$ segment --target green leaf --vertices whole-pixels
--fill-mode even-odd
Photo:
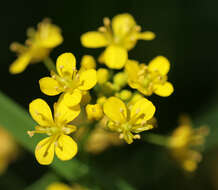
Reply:
[[[59,179],[54,173],[48,172],[37,181],[28,187],[24,189],[27,190],[45,190],[47,186],[54,182],[58,182],[59,180]]]

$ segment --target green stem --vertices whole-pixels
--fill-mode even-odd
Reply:
[[[52,71],[56,72],[56,67],[53,61],[50,57],[48,57],[44,59],[43,62],[45,66],[48,70],[49,72]]]
[[[164,135],[154,134],[150,134],[152,133],[144,135],[142,139],[150,143],[162,146],[166,146],[164,147],[168,146],[169,137],[163,136]]]

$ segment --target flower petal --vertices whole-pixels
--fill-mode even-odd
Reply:
[[[137,79],[137,74],[140,70],[139,63],[137,61],[133,60],[129,60],[126,62],[125,69],[126,74],[127,72],[128,78],[129,80],[133,80],[133,81]]]
[[[62,87],[59,83],[59,82],[54,79],[50,77],[45,77],[39,80],[40,90],[45,94],[51,96],[57,95],[62,92]]]
[[[95,86],[97,81],[97,77],[96,70],[92,69],[91,69],[81,72],[80,76],[80,80],[82,84],[83,85],[79,86],[79,89],[82,90],[88,90],[94,87]]]
[[[125,105],[119,98],[113,97],[109,97],[111,98],[107,99],[103,106],[103,110],[107,117],[111,119],[112,121],[119,122],[121,123],[125,121],[127,116],[127,110]]]
[[[80,103],[82,98],[82,94],[80,90],[76,89],[71,93],[69,91],[68,93],[64,93],[63,95],[64,101],[68,107],[72,107],[79,104]]]
[[[76,118],[79,115],[80,111],[80,105],[78,105],[71,107],[71,105],[67,104],[70,102],[64,101],[66,100],[62,97],[64,96],[60,96],[60,97],[57,103],[54,104],[54,106],[55,122],[57,123],[64,124],[62,123],[66,124],[70,122]]]
[[[63,37],[62,37],[60,28],[50,23],[47,23],[44,28],[40,28],[42,29],[37,33],[40,41],[40,45],[47,48],[53,48],[59,45],[63,42]]]
[[[43,165],[48,165],[52,163],[54,155],[54,145],[53,138],[52,136],[50,137],[45,138],[38,143],[35,149],[35,155],[38,162]]]
[[[138,33],[138,39],[145,40],[153,40],[155,38],[155,34],[153,32],[149,31],[145,31],[145,32]]]
[[[60,55],[57,59],[56,66],[58,74],[62,77],[67,76],[72,77],[73,74],[76,68],[76,60],[75,56],[71,53],[64,53]]]
[[[51,111],[47,103],[43,100],[39,98],[34,100],[29,104],[29,111],[33,119],[41,126],[49,126],[53,124],[52,112]]]
[[[135,124],[139,124],[143,121],[146,121],[152,118],[155,112],[155,108],[156,109],[152,102],[146,99],[146,98],[142,98],[140,99],[131,107],[130,114],[130,119],[132,119],[137,118]]]
[[[123,68],[123,67],[125,64],[128,58],[127,50],[119,46],[114,45],[110,45],[112,46],[107,47],[104,53],[104,59],[105,63],[109,68],[114,69],[119,69]]]
[[[24,71],[28,65],[31,59],[31,58],[30,54],[26,53],[25,54],[21,54],[10,66],[9,68],[9,72],[12,74],[16,74],[20,73]]]
[[[103,33],[93,31],[85,33],[81,37],[81,41],[82,45],[88,48],[98,48],[106,46],[108,43],[108,42]]]
[[[148,69],[151,71],[157,71],[162,75],[166,75],[169,71],[170,67],[170,63],[167,58],[166,58],[162,56],[157,56],[157,57],[150,61],[149,66],[148,64]]]
[[[134,19],[130,14],[124,13],[125,14],[120,14],[114,17],[113,16],[112,23],[112,28],[115,35],[116,36],[123,37],[127,34],[132,30],[132,28],[136,26],[136,23]]]
[[[70,136],[66,135],[61,135],[58,140],[57,142],[57,146],[55,148],[55,152],[57,156],[59,159],[64,161],[65,160],[69,160],[73,158],[77,153],[78,147],[77,149],[77,144]]]
[[[154,87],[156,87],[155,94],[160,95],[158,96],[166,97],[172,94],[174,90],[173,86],[170,82],[166,82],[166,83],[163,84],[165,85],[158,85]]]

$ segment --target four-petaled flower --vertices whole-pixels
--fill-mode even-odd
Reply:
[[[149,96],[153,93],[157,94],[157,95],[165,97],[170,95],[172,94],[174,90],[173,85],[169,82],[167,80],[167,72],[168,74],[170,68],[170,64],[168,60],[164,57],[163,56],[159,56],[155,58],[147,65],[143,64],[140,64],[136,61],[132,60],[128,60],[125,66],[125,70],[127,74],[128,78],[128,83],[130,87],[139,91],[143,94]]]
[[[118,98],[114,97],[109,97],[111,98],[107,99],[103,106],[103,110],[106,116],[109,118],[108,127],[112,130],[120,133],[120,138],[122,138],[129,144],[133,143],[133,139],[137,139],[141,137],[138,133],[139,133],[143,131],[148,130],[153,128],[153,126],[147,123],[148,120],[152,118],[155,112],[155,106],[150,101],[145,98],[142,98],[138,100],[135,104],[130,106],[126,106],[125,103]],[[137,134],[138,135],[131,134],[133,133],[137,133]]]
[[[34,28],[29,28],[27,32],[28,39],[26,41],[26,45],[22,45],[22,44],[16,42],[12,43],[10,47],[12,51],[14,51],[18,54],[18,58],[11,64],[9,70],[11,74],[17,74],[23,72],[30,63],[36,63],[41,61],[48,57],[51,50],[62,43],[63,39],[60,28],[57,26],[51,23],[49,19],[44,19],[43,21],[38,24],[38,27],[36,31]]]
[[[35,155],[37,160],[40,164],[47,165],[53,161],[54,153],[56,153],[57,157],[61,160],[69,160],[75,156],[77,152],[77,143],[68,135],[76,130],[76,126],[68,124],[73,120],[79,115],[80,111],[80,107],[79,105],[72,107],[68,107],[66,102],[61,98],[54,105],[54,120],[51,111],[48,105],[44,100],[40,99],[36,99],[31,102],[29,106],[29,111],[32,117],[39,125],[35,127],[35,131],[28,131],[28,135],[32,136],[36,133],[44,133],[49,136],[40,141],[37,145],[35,149]]]
[[[68,103],[70,107],[71,106],[77,105],[81,100],[83,94],[88,90],[95,86],[95,85],[97,81],[96,70],[92,69],[82,69],[81,71],[77,71],[76,68],[76,61],[75,56],[71,53],[62,53],[57,59],[56,65],[57,73],[56,73],[52,71],[51,74],[52,77],[46,77],[42,78],[39,82],[41,91],[47,95],[54,96],[52,95],[57,95],[63,92],[64,92],[63,97]]]
[[[109,68],[114,69],[121,69],[125,64],[128,58],[128,51],[132,49],[136,44],[137,40],[151,40],[155,38],[155,33],[148,31],[144,32],[140,32],[141,30],[140,26],[137,25],[133,17],[129,14],[125,13],[126,14],[120,14],[116,16],[112,19],[112,22],[110,26],[110,20],[107,18],[104,19],[104,26],[99,28],[99,31],[93,31],[85,33],[81,37],[81,42],[83,46],[90,48],[95,48],[106,47],[105,51],[101,54],[99,58],[99,62],[105,63]]]

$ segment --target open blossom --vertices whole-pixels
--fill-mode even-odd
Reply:
[[[63,42],[63,38],[61,34],[61,31],[59,27],[51,23],[49,19],[44,19],[43,21],[38,24],[37,31],[33,28],[29,28],[27,32],[28,39],[26,41],[25,45],[16,42],[12,43],[10,47],[12,51],[16,52],[18,54],[18,58],[11,64],[9,70],[11,74],[17,74],[23,72],[30,63],[36,63],[41,61],[48,57],[51,50],[55,47],[59,45]]]
[[[31,102],[29,106],[29,111],[32,117],[38,124],[38,126],[36,126],[34,131],[28,131],[28,135],[32,136],[36,133],[44,133],[49,136],[40,141],[37,145],[35,151],[35,155],[38,162],[43,165],[49,165],[53,160],[54,152],[60,160],[69,160],[75,156],[77,152],[77,143],[68,135],[76,130],[76,126],[68,124],[73,120],[79,115],[80,111],[80,107],[79,105],[72,107],[68,107],[68,104],[61,97],[54,105],[54,117],[52,117],[52,113],[48,105],[44,100],[40,99],[36,99]]]
[[[137,25],[134,19],[130,14],[125,13],[117,15],[113,18],[111,24],[109,18],[104,18],[104,26],[99,28],[99,31],[91,31],[86,33],[81,36],[81,41],[82,45],[88,48],[95,48],[106,47],[105,51],[100,55],[99,61],[106,64],[109,68],[114,69],[121,69],[125,64],[128,58],[128,51],[135,47],[138,40],[151,40],[155,38],[155,34],[149,31],[141,32],[141,27]]]
[[[118,98],[114,97],[109,97],[111,98],[107,99],[103,106],[103,110],[106,116],[109,118],[108,127],[112,130],[117,132],[120,133],[120,138],[122,138],[129,144],[133,143],[133,139],[137,139],[141,137],[139,136],[141,135],[137,134],[143,131],[148,130],[153,128],[154,127],[146,122],[151,119],[153,116],[155,112],[155,106],[150,101],[145,98],[143,98],[139,99],[136,103],[130,106],[126,106],[125,103]],[[136,133],[136,135],[134,134],[132,133]]]
[[[95,85],[97,81],[96,70],[92,69],[82,69],[81,71],[77,71],[76,68],[76,61],[75,56],[71,53],[62,53],[57,59],[56,65],[57,73],[56,73],[52,71],[51,73],[51,77],[46,77],[42,78],[39,82],[41,91],[47,95],[53,96],[58,94],[63,93],[64,98],[69,104],[71,106],[77,105],[81,100],[83,94],[88,90],[95,86]]]
[[[171,137],[169,137],[168,145],[170,149],[172,157],[178,162],[185,171],[192,172],[197,169],[198,164],[202,159],[201,153],[197,150],[196,149],[196,148],[201,146],[204,144],[205,138],[208,134],[208,128],[203,126],[199,128],[193,129],[190,123],[183,123],[183,120],[181,124],[173,131],[173,133]]]
[[[140,64],[136,61],[132,60],[128,60],[125,66],[125,70],[127,74],[128,78],[128,83],[131,88],[136,89],[143,94],[149,96],[153,94],[154,93],[160,96],[166,97],[172,94],[174,90],[173,85],[169,82],[167,80],[167,72],[168,74],[170,68],[170,64],[168,60],[164,57],[163,56],[159,56],[150,61],[148,65],[142,64]]]

